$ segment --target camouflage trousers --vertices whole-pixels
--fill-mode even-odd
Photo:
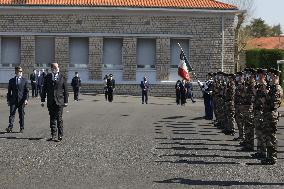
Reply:
[[[254,111],[254,121],[255,131],[257,142],[257,152],[263,155],[264,156],[266,155],[265,138],[264,121],[263,116],[263,112],[261,111]]]
[[[242,110],[242,105],[240,105],[236,104],[235,107],[235,118],[237,126],[239,133],[239,138],[244,138],[244,116]]]
[[[272,111],[270,112],[264,113],[264,126],[263,130],[264,136],[264,146],[267,152],[267,157],[268,159],[277,160],[277,140],[276,135],[277,127],[277,123],[279,119],[279,113],[276,111]]]
[[[235,111],[234,102],[232,101],[229,101],[225,102],[226,119],[225,128],[226,131],[233,132],[235,131]]]
[[[244,139],[243,144],[244,142],[244,147],[248,148],[252,150],[254,149],[254,121],[253,116],[254,118],[253,111],[253,107],[249,105],[248,106],[244,106],[243,112],[244,116],[244,123],[245,121],[244,128]]]
[[[226,119],[225,115],[224,106],[225,105],[224,102],[223,98],[219,97],[217,97],[216,100],[216,118],[218,123],[220,127],[220,128],[224,128],[225,119]]]

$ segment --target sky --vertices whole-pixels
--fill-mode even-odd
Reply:
[[[255,2],[255,7],[253,13],[253,17],[257,18],[261,17],[267,24],[272,25],[277,25],[280,23],[282,28],[282,32],[284,32],[284,0],[254,0]]]

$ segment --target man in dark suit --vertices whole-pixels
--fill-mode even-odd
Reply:
[[[79,76],[78,72],[75,72],[75,75],[72,80],[71,85],[73,89],[74,95],[74,101],[78,101],[79,99],[79,92],[81,85],[81,80]]]
[[[32,89],[32,96],[33,98],[38,96],[37,87],[38,77],[37,70],[34,69],[32,75],[31,73],[30,78]]]
[[[108,79],[107,80],[108,97],[108,101],[111,102],[113,101],[113,93],[115,89],[115,79],[114,81],[113,76],[114,75],[110,74]]]
[[[142,104],[144,104],[144,100],[147,105],[148,101],[148,97],[149,83],[147,80],[146,75],[144,78],[143,76],[143,81],[141,81],[140,86],[142,90]]]
[[[42,92],[41,96],[42,108],[44,105],[44,103],[47,96],[47,105],[50,117],[51,138],[48,140],[52,141],[56,141],[57,130],[58,132],[58,141],[61,141],[63,136],[63,122],[62,118],[63,112],[63,107],[66,107],[68,102],[68,90],[66,80],[64,76],[59,72],[59,67],[57,63],[52,63],[51,66],[52,73],[47,74],[44,80],[44,83]]]
[[[37,87],[39,95],[41,96],[43,84],[44,84],[44,78],[46,74],[45,75],[44,69],[42,69],[42,73],[39,74],[38,78]]]
[[[9,80],[8,90],[7,97],[7,102],[10,107],[9,125],[6,129],[7,133],[12,132],[16,111],[18,109],[19,116],[20,132],[23,133],[24,127],[24,117],[25,113],[24,109],[28,102],[29,91],[28,90],[28,83],[27,79],[23,78],[22,75],[22,68],[18,66],[19,67],[15,67],[15,72],[16,76],[13,78]]]

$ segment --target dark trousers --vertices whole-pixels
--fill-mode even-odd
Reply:
[[[54,103],[53,105],[48,107],[48,109],[50,117],[50,122],[51,134],[52,136],[56,136],[58,130],[58,137],[62,137],[63,135],[63,122],[62,118],[63,112],[63,107],[61,106],[56,105],[54,101]]]
[[[108,89],[106,88],[104,88],[105,100],[108,101]]]
[[[144,103],[144,101],[147,105],[148,101],[148,91],[142,90],[142,103]]]
[[[181,105],[184,105],[186,102],[186,93],[187,92],[183,91],[181,93]]]
[[[79,88],[73,88],[74,96],[74,100],[79,100]]]
[[[114,89],[110,88],[108,90],[108,101],[111,102],[113,101],[113,90]]]
[[[194,98],[193,92],[189,90],[187,96],[187,98],[190,98],[193,103],[195,101]]]
[[[40,97],[42,92],[42,87],[44,86],[38,85],[37,88],[37,92],[39,95]]]
[[[205,111],[205,118],[208,119],[212,120],[213,118],[213,105],[212,98],[208,95],[204,95],[204,99]]]
[[[181,102],[181,97],[180,92],[176,92],[176,102],[178,106]]]
[[[36,83],[33,83],[31,84],[32,88],[32,97],[37,97],[38,96],[37,85]]]
[[[24,109],[25,105],[23,104],[21,105],[10,105],[10,109],[9,124],[8,128],[12,129],[13,127],[14,122],[15,118],[15,115],[18,108],[19,118],[20,129],[24,129],[24,117],[25,113]]]

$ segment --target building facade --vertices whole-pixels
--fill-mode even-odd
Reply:
[[[85,86],[99,89],[104,75],[112,73],[117,83],[128,91],[131,86],[139,89],[135,84],[139,83],[143,76],[147,76],[152,84],[157,85],[157,88],[166,88],[168,81],[175,81],[179,78],[177,74],[177,69],[179,62],[179,48],[177,43],[181,44],[198,77],[202,80],[208,72],[223,70],[229,72],[234,70],[234,19],[238,11],[236,7],[211,0],[204,0],[199,5],[196,0],[169,1],[155,0],[154,5],[146,3],[149,1],[134,1],[129,4],[117,4],[118,1],[108,2],[111,4],[101,4],[105,1],[96,0],[84,1],[80,0],[66,1],[52,0],[45,4],[35,0],[18,1],[0,0],[0,83],[7,83],[14,73],[14,66],[19,65],[23,67],[25,74],[30,74],[34,68],[38,69],[49,68],[49,63],[58,62],[63,73],[71,80],[74,72],[78,71]]]

